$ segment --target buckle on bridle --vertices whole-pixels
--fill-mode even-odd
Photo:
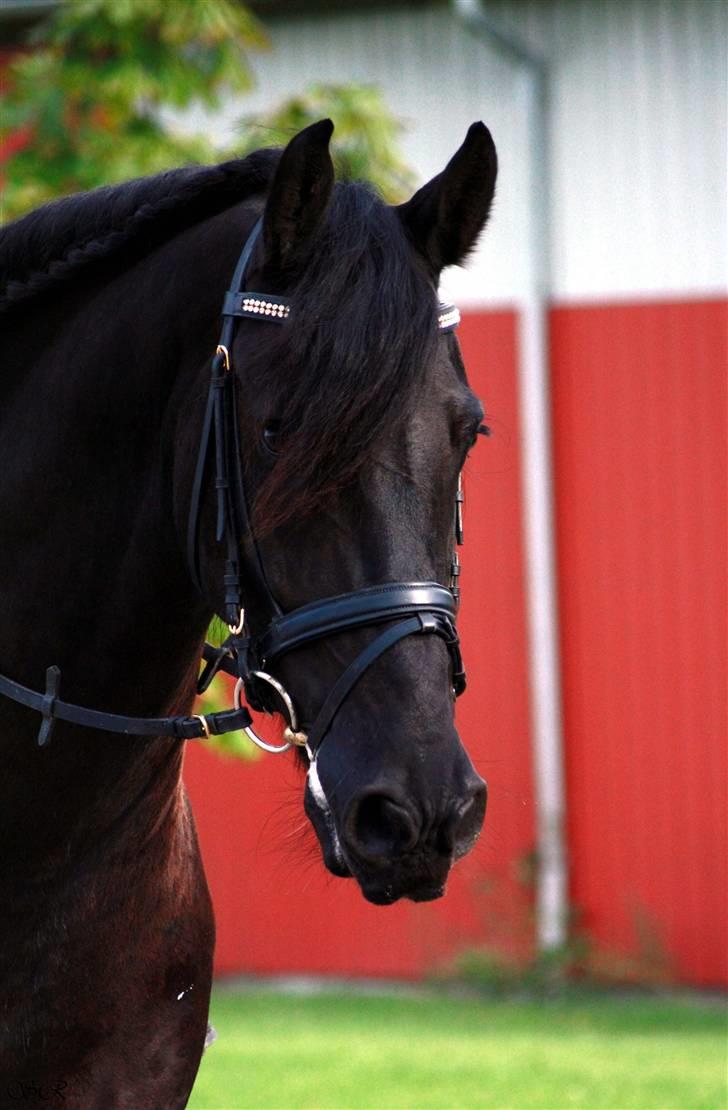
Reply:
[[[230,356],[227,347],[220,343],[216,348],[216,354],[223,356],[225,371],[229,372],[231,368]]]
[[[208,722],[204,715],[194,714],[195,718],[199,721],[202,727],[205,740],[206,739],[211,739],[211,734]]]
[[[237,624],[235,625],[228,623],[227,626],[232,636],[236,636],[241,634],[243,630],[245,621],[245,611],[242,607],[239,612],[239,619]]]

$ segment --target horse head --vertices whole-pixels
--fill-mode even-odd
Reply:
[[[487,220],[494,192],[497,156],[488,129],[476,123],[446,168],[403,205],[390,208],[364,184],[334,183],[328,120],[302,130],[283,151],[269,189],[256,212],[260,230],[250,249],[244,279],[253,308],[238,316],[227,356],[237,378],[243,480],[250,526],[241,539],[243,602],[251,635],[258,646],[258,662],[291,697],[306,771],[305,806],[331,873],[356,877],[367,900],[384,905],[402,897],[425,901],[442,895],[450,866],[476,843],[484,818],[487,787],[474,769],[454,727],[453,701],[460,681],[451,595],[459,475],[481,427],[483,408],[469,388],[455,334],[438,319],[437,283],[443,267],[463,262]],[[251,702],[273,711],[283,709],[275,689],[249,674],[245,682]],[[298,642],[292,634],[293,613],[321,625]],[[336,612],[362,605],[369,620],[335,622]]]

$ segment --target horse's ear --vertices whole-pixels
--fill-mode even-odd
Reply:
[[[305,128],[292,139],[282,153],[267,199],[263,223],[263,242],[265,254],[265,264],[277,268],[285,267],[296,253],[298,247],[309,238],[318,224],[328,204],[334,181],[334,169],[329,150],[329,143],[334,126],[330,119],[324,119]]]
[[[472,124],[463,143],[442,172],[419,190],[410,200],[396,209],[414,245],[437,273],[446,266],[461,263],[473,247],[488,218],[494,194],[497,171],[497,158],[495,146],[488,128],[481,122]]]

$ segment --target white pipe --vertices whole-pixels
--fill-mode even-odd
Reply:
[[[532,738],[534,764],[538,858],[537,877],[537,933],[540,950],[547,951],[566,941],[568,922],[567,860],[564,827],[565,804],[558,638],[558,611],[555,570],[549,388],[548,310],[549,279],[548,114],[548,73],[546,63],[498,25],[478,0],[453,0],[454,12],[471,32],[516,65],[523,79],[529,126],[529,224],[527,242],[530,281],[519,312],[519,387],[521,424],[521,463],[524,530]]]

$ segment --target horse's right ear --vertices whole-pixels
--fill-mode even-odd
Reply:
[[[461,263],[473,247],[488,218],[495,190],[497,171],[497,158],[495,146],[489,130],[482,122],[471,124],[465,140],[443,171],[424,186],[407,202],[396,209],[412,242],[437,275],[445,266]]]
[[[334,169],[329,150],[329,143],[334,126],[330,119],[324,119],[305,128],[292,139],[282,153],[266,202],[263,224],[263,242],[265,254],[265,265],[278,269],[285,268],[296,254],[297,250],[313,233],[328,205],[334,181]]]

